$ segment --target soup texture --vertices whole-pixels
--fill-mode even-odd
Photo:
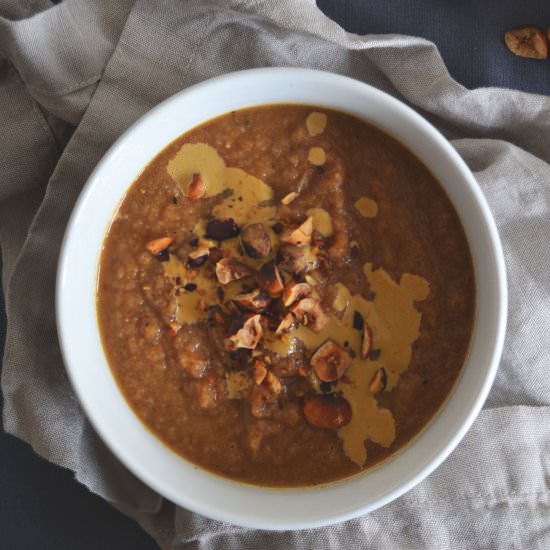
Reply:
[[[379,129],[353,116],[323,108],[299,105],[272,105],[232,112],[208,122],[179,137],[152,160],[129,189],[116,214],[105,239],[99,269],[97,299],[98,321],[106,356],[121,391],[141,422],[171,449],[198,466],[225,477],[262,486],[291,487],[321,484],[356,474],[391,456],[423,429],[445,401],[459,375],[468,350],[475,311],[475,282],[469,247],[457,213],[436,178],[407,148]]]

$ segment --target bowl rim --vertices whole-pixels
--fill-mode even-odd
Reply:
[[[344,76],[329,72],[310,69],[279,67],[242,70],[212,78],[189,87],[171,96],[148,111],[128,128],[112,145],[98,163],[88,178],[75,204],[66,228],[61,246],[58,264],[55,301],[58,336],[63,359],[70,383],[90,423],[117,458],[137,477],[163,496],[188,509],[214,519],[246,527],[277,530],[314,528],[344,521],[372,511],[394,500],[415,486],[438,467],[456,447],[469,429],[482,408],[494,380],[502,352],[506,327],[508,298],[504,257],[498,231],[487,202],[472,173],[457,152],[440,132],[415,111],[394,97],[366,83]],[[70,267],[69,244],[79,232],[78,219],[104,168],[108,166],[128,138],[143,124],[155,117],[162,116],[162,112],[167,106],[188,96],[224,82],[227,83],[252,76],[260,79],[265,76],[314,78],[320,80],[327,79],[347,87],[361,88],[366,96],[375,97],[396,109],[420,129],[430,134],[440,148],[437,154],[446,154],[454,164],[475,198],[487,231],[494,259],[497,278],[495,282],[498,297],[495,336],[484,380],[463,418],[460,426],[428,461],[410,472],[408,481],[389,490],[374,503],[351,509],[343,509],[329,517],[300,519],[271,522],[267,519],[247,518],[237,511],[224,509],[193,500],[165,485],[160,484],[152,473],[143,469],[138,460],[128,456],[121,445],[105,432],[104,425],[96,418],[95,409],[79,378],[78,368],[72,361],[73,345],[65,336],[66,324],[65,309],[68,305],[63,290],[65,278]],[[272,493],[273,489],[263,488],[254,488],[264,494]],[[411,445],[407,444],[400,454],[405,454]],[[400,140],[404,146],[410,149],[410,145]],[[319,105],[313,99],[310,105]],[[314,488],[318,492],[326,487]],[[192,130],[193,125],[182,133]],[[447,399],[442,409],[449,403]],[[391,135],[391,131],[383,130]]]

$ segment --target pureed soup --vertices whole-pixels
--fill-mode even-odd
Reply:
[[[464,364],[471,336],[475,306],[475,284],[471,256],[461,223],[445,192],[425,166],[399,142],[364,121],[336,111],[296,105],[273,105],[232,112],[199,126],[174,141],[151,162],[126,194],[105,239],[100,265],[97,302],[99,325],[107,358],[120,389],[141,421],[170,448],[195,464],[223,476],[263,486],[308,486],[347,477],[382,461],[402,447],[426,425],[446,399]]]

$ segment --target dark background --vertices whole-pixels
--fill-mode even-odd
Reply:
[[[439,48],[453,77],[467,87],[494,86],[514,88],[537,93],[550,94],[550,61],[519,59],[505,50],[502,38],[504,32],[514,27],[536,24],[546,29],[550,26],[550,5],[547,0],[343,0],[318,0],[319,8],[349,31],[360,34],[375,33],[396,33],[420,36],[433,41]],[[0,430],[0,550],[38,549],[45,550],[65,548],[83,550],[156,549],[156,545],[135,523],[113,509],[104,501],[73,480],[72,473],[48,463],[35,455],[29,446]],[[0,350],[3,350],[5,331],[4,303],[0,292]]]

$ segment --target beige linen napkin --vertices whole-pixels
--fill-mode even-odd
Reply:
[[[46,0],[35,0],[20,6],[8,0],[0,0],[0,236],[3,254],[3,282],[7,303],[8,330],[2,377],[5,429],[30,443],[37,452],[49,460],[74,471],[77,479],[141,523],[164,548],[436,548],[550,548],[550,246],[550,98],[501,89],[467,90],[451,79],[434,45],[420,38],[391,35],[361,37],[346,33],[318,10],[312,0],[247,1],[221,0],[91,2],[70,0],[52,8]],[[159,101],[192,84],[232,70],[275,65],[312,67],[342,73],[371,84],[407,102],[441,129],[473,170],[497,220],[506,255],[510,292],[510,318],[505,350],[495,385],[482,413],[460,446],[434,474],[399,500],[363,518],[327,528],[302,532],[271,533],[244,529],[215,522],[174,506],[135,479],[108,451],[89,426],[69,386],[59,352],[54,317],[54,279],[60,243],[71,208],[94,165],[123,130]]]

